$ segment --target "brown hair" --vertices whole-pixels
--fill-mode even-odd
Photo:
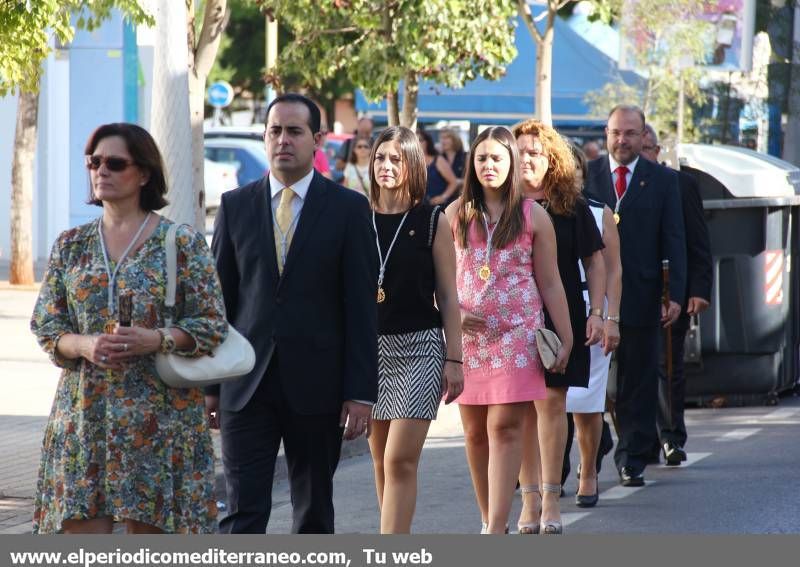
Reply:
[[[440,142],[443,136],[449,136],[453,141],[453,151],[457,154],[463,151],[463,143],[460,136],[453,129],[445,128],[440,130],[439,137]]]
[[[526,134],[535,137],[541,142],[543,151],[548,160],[548,169],[542,181],[542,189],[550,211],[559,215],[574,215],[575,201],[580,197],[580,192],[575,186],[575,162],[568,142],[553,128],[534,119],[530,119],[513,126],[513,132],[516,139]]]
[[[575,144],[571,142],[570,148],[576,167],[580,169],[582,173],[582,178],[585,186],[588,174],[588,165],[586,156],[583,150]]]
[[[357,145],[359,141],[366,141],[367,145],[371,150],[371,140],[369,137],[357,136],[352,138],[350,142],[350,150],[349,155],[348,162],[352,164],[357,164],[357,159],[355,150]]]
[[[503,210],[492,238],[492,245],[496,248],[503,248],[516,239],[525,228],[525,220],[523,210],[523,194],[520,186],[519,157],[516,143],[511,132],[505,127],[496,126],[487,128],[477,136],[471,145],[468,158],[463,193],[457,210],[456,235],[461,248],[468,248],[467,232],[472,221],[479,221],[486,208],[484,190],[479,181],[474,162],[475,150],[485,140],[492,139],[504,146],[509,153],[510,167],[508,175],[499,190],[502,196]],[[479,232],[486,238],[486,231],[482,221],[476,225]]]
[[[139,205],[141,209],[148,212],[160,209],[166,206],[168,202],[165,197],[167,190],[163,161],[157,145],[151,135],[144,129],[137,125],[128,123],[111,123],[99,126],[90,136],[84,150],[85,155],[92,155],[100,141],[105,138],[116,136],[122,138],[134,164],[148,174],[148,179],[141,189]],[[102,206],[102,201],[95,197],[90,181],[88,204]]]
[[[414,132],[408,128],[400,126],[394,126],[385,129],[380,133],[373,145],[370,157],[369,172],[371,189],[370,194],[371,203],[373,207],[380,201],[380,188],[375,177],[374,164],[375,156],[382,143],[396,141],[399,147],[403,171],[400,184],[412,207],[421,202],[425,195],[427,186],[427,169],[422,149]]]

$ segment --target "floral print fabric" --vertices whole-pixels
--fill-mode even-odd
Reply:
[[[487,282],[479,277],[479,270],[486,262],[486,239],[473,223],[468,230],[468,248],[461,248],[456,239],[458,297],[461,309],[486,319],[487,331],[476,335],[463,334],[464,390],[457,400],[460,404],[481,405],[519,402],[545,398],[544,370],[539,358],[535,340],[535,330],[544,326],[543,304],[532,271],[532,228],[530,224],[533,201],[525,200],[523,206],[526,222],[525,229],[516,240],[502,249],[493,249],[489,261],[491,274]]]
[[[213,447],[204,413],[204,393],[199,389],[169,389],[156,375],[153,355],[134,358],[124,371],[104,371],[84,359],[66,360],[55,351],[57,341],[64,333],[99,334],[113,317],[108,308],[108,280],[96,221],[62,233],[54,245],[30,327],[55,364],[63,368],[44,438],[34,514],[33,533],[61,532],[63,520],[111,516],[118,520],[131,519],[153,525],[169,533],[212,533],[216,517]],[[222,296],[212,259],[203,236],[183,225],[177,232],[178,282],[173,326],[188,332],[196,341],[195,353],[180,353],[190,356],[206,353],[223,341],[227,333]],[[133,325],[155,329],[164,326],[166,278],[164,240],[171,221],[162,218],[152,235],[124,261],[117,276],[117,288],[133,291]]]

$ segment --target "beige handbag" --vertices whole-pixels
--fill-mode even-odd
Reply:
[[[552,368],[555,364],[559,348],[561,347],[561,342],[555,332],[545,328],[540,328],[535,331],[535,337],[538,351],[544,368],[548,370]]]
[[[255,364],[255,352],[248,340],[229,324],[227,338],[209,354],[198,357],[188,357],[171,354],[158,353],[155,358],[157,374],[166,385],[175,388],[194,388],[217,384],[237,378],[250,372]],[[171,327],[177,283],[177,257],[176,236],[178,224],[174,223],[168,230],[166,238],[167,288],[165,304],[169,314],[166,318],[165,327]]]

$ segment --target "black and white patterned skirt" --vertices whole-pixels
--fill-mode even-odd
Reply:
[[[379,367],[378,398],[373,408],[373,419],[384,420],[409,418],[435,420],[442,393],[442,374],[444,362],[444,346],[441,327],[422,331],[391,335],[378,335]]]

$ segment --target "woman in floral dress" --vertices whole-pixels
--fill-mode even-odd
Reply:
[[[458,400],[465,436],[467,456],[485,533],[505,533],[522,456],[522,425],[528,402],[545,397],[544,370],[536,348],[535,330],[544,326],[543,306],[549,310],[562,343],[551,371],[561,372],[565,368],[572,345],[572,334],[565,295],[556,264],[555,233],[546,212],[533,200],[524,200],[519,180],[519,160],[516,142],[508,128],[492,127],[483,131],[472,144],[462,197],[449,206],[446,212],[455,236],[459,301],[462,312],[464,390]]]
[[[198,357],[223,341],[227,333],[223,301],[214,266],[203,237],[184,225],[177,231],[178,283],[173,327],[164,329],[166,280],[164,240],[171,222],[153,212],[165,206],[166,185],[161,157],[155,142],[145,130],[132,124],[105,124],[90,136],[85,153],[91,181],[90,203],[103,207],[100,219],[62,233],[54,245],[31,323],[31,329],[54,363],[63,369],[44,437],[33,522],[33,533],[111,533],[114,521],[125,521],[128,533],[204,533],[213,531],[215,520],[213,449],[205,416],[202,390],[168,388],[158,377],[153,363],[156,351]],[[132,294],[132,326],[117,325],[119,292]]]

